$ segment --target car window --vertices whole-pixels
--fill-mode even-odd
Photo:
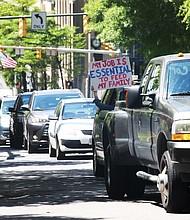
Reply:
[[[96,113],[96,109],[97,109],[95,104],[91,102],[87,102],[83,103],[82,102],[80,103],[69,103],[65,104],[65,105],[62,112],[63,119],[74,118],[89,118],[94,117]]]
[[[7,114],[9,111],[8,112],[9,107],[13,107],[14,105],[15,100],[6,100],[8,101],[4,101],[1,107],[2,108],[2,112],[3,114]]]
[[[147,87],[148,78],[152,69],[153,65],[153,63],[150,63],[146,69],[145,72],[141,81],[141,85],[142,93],[145,93],[146,85]]]
[[[110,89],[108,90],[107,90],[105,95],[102,101],[102,103],[109,105],[110,105],[114,106],[115,104],[115,103],[117,96],[117,90],[115,89]]]
[[[20,111],[21,110],[21,106],[27,104],[28,104],[29,100],[31,95],[29,94],[23,94],[18,96],[14,106],[15,110],[16,110]]]
[[[190,61],[188,60],[184,60],[180,61],[175,61],[171,62],[167,65],[166,72],[166,82],[165,86],[167,89],[167,95],[169,96],[173,94],[185,92],[190,92],[190,76],[189,78],[190,70]]]
[[[161,71],[161,64],[156,64],[154,67],[149,80],[146,92],[147,93],[149,94],[154,93],[158,90],[159,86],[160,75]]]
[[[40,95],[36,95],[34,98],[32,106],[32,110],[51,110],[55,109],[57,105],[60,101],[60,100],[64,99],[77,98],[81,98],[81,94],[77,93],[69,93],[67,94],[54,94]]]

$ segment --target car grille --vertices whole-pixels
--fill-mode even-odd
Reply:
[[[92,130],[82,130],[82,133],[85,135],[92,135]]]
[[[79,148],[79,149],[83,148],[83,149],[87,148],[91,148],[91,145],[87,144],[81,144],[79,140],[62,140],[62,144],[66,146],[67,147],[72,149],[73,148]]]
[[[41,137],[41,139],[48,140],[48,132],[49,124],[46,124],[44,127]]]

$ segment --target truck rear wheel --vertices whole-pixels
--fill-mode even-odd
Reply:
[[[49,156],[52,157],[56,157],[56,149],[53,148],[50,142],[49,143]]]
[[[171,159],[168,151],[166,151],[161,158],[160,167],[161,174],[159,174],[159,178],[160,178],[165,181],[161,181],[158,183],[158,187],[161,193],[161,198],[163,206],[167,212],[171,213],[184,211],[183,210],[185,206],[188,190],[188,185],[187,185],[183,182],[182,181],[179,174],[174,167],[171,161]]]
[[[129,167],[128,165],[126,173],[126,193],[128,198],[131,199],[135,199],[140,198],[144,195],[145,185],[146,185],[144,180],[139,178],[136,176],[136,172],[139,170],[141,170],[141,168],[135,167]]]
[[[109,197],[109,198],[114,199],[123,199],[123,198],[125,194],[125,167],[113,164],[111,158],[110,152],[110,148],[108,147],[107,151],[106,149],[105,162],[105,181],[107,193]]]
[[[99,162],[97,158],[97,153],[95,147],[93,147],[93,173],[95,177],[104,177],[104,166],[101,164]]]
[[[65,158],[65,153],[61,151],[58,140],[56,137],[56,154],[57,160],[64,160]]]

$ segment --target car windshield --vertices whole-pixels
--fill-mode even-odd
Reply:
[[[167,95],[169,96],[186,95],[190,95],[190,60],[183,60],[181,61],[174,61],[169,63],[167,67],[166,73],[167,81],[166,79],[167,84],[166,89],[167,87]]]
[[[65,105],[62,112],[62,117],[63,119],[76,118],[93,118],[95,116],[96,110],[97,108],[95,104],[91,102],[87,102],[83,103],[82,102],[80,103],[69,103],[65,104]]]
[[[4,114],[8,114],[9,113],[8,109],[10,108],[8,107],[13,107],[14,105],[15,100],[6,100],[8,101],[4,101],[1,107],[2,107],[2,113]]]
[[[41,110],[51,110],[55,109],[60,100],[65,99],[75,98],[79,98],[81,97],[80,94],[75,93],[71,94],[72,93],[68,94],[56,94],[40,95],[35,97],[34,100],[32,110],[40,111]]]

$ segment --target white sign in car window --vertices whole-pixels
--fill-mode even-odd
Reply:
[[[129,57],[119,57],[121,58],[117,58],[106,60],[96,61],[90,63],[90,75],[91,85],[95,87],[94,88],[95,91],[99,90],[115,88],[122,87],[127,87],[131,86],[132,82],[132,72]]]

